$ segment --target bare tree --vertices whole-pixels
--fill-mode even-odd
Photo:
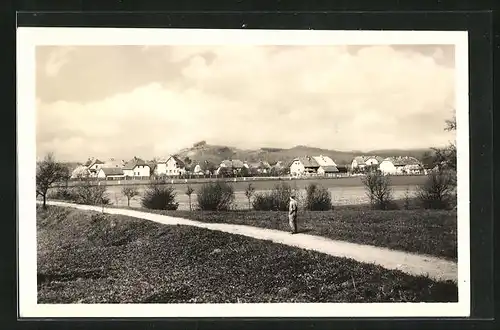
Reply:
[[[245,191],[245,196],[247,197],[249,206],[249,209],[251,209],[251,199],[255,192],[255,189],[251,183],[249,183]]]
[[[392,190],[389,177],[384,175],[380,170],[376,170],[366,174],[362,179],[362,182],[364,185],[371,204],[376,208],[384,210],[388,208],[392,200]]]
[[[139,195],[139,192],[137,188],[135,187],[130,187],[124,186],[122,189],[122,193],[127,199],[127,204],[129,208],[130,206],[130,200],[134,197]]]
[[[432,171],[428,176],[426,182],[417,188],[417,196],[424,208],[431,209],[446,209],[452,205],[455,195],[454,188],[456,185],[455,175],[448,171]]]
[[[69,173],[69,169],[56,161],[52,153],[49,153],[44,159],[44,160],[37,165],[36,180],[36,193],[43,197],[43,208],[46,208],[46,199],[48,190],[52,187],[54,183],[64,180],[68,177]]]
[[[188,196],[189,200],[189,205],[190,211],[192,211],[192,207],[191,196],[194,191],[194,189],[189,185],[188,184],[186,192],[184,193]]]

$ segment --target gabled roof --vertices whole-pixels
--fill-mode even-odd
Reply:
[[[301,162],[302,163],[304,167],[311,167],[316,168],[320,166],[314,158],[307,156],[303,157],[299,157],[294,159],[293,161],[297,160]]]
[[[407,156],[403,156],[405,157],[389,157],[384,160],[384,161],[388,161],[392,162],[394,166],[398,166],[415,165],[421,165],[421,164],[416,158]]]
[[[244,167],[244,163],[240,160],[236,159],[234,160],[225,160],[221,162],[221,165],[225,166],[223,167],[236,168],[242,168]]]
[[[265,161],[262,161],[260,162],[263,167],[267,168],[271,168],[271,165],[268,163],[270,162],[268,162],[264,160]]]
[[[135,158],[130,161],[126,163],[123,167],[124,170],[132,170],[137,166],[151,166],[148,164],[143,160],[139,158]]]
[[[175,156],[171,156],[171,158],[173,158],[177,164],[177,165],[181,167],[185,167],[185,164],[181,159],[174,155]]]
[[[260,164],[261,166],[260,162],[250,162],[252,163],[248,163],[248,166],[251,168],[259,168]]]
[[[313,156],[313,159],[321,166],[333,166],[337,165],[335,163],[330,157],[321,155],[319,156]]]
[[[121,160],[117,160],[113,158],[112,158],[101,164],[104,166],[102,167],[111,168],[121,168],[123,165]]]
[[[248,164],[251,168],[262,169],[270,169],[271,167],[271,165],[266,161],[260,161],[258,162],[253,162]]]
[[[167,163],[170,159],[174,159],[174,160],[177,164],[177,165],[181,167],[185,167],[186,166],[185,164],[178,156],[172,155],[165,159],[164,157],[156,162],[158,164],[163,164]]]
[[[88,159],[84,164],[84,166],[90,167],[96,164],[99,164],[100,165],[105,163],[103,162],[98,159]]]
[[[197,166],[199,168],[199,172],[204,172],[205,170],[201,164],[197,163],[192,167],[192,169],[194,172],[198,172],[196,170]]]
[[[279,161],[277,162],[272,166],[275,167],[284,167],[285,165],[283,161]]]
[[[385,159],[379,156],[369,155],[363,155],[361,156],[357,156],[353,159],[358,163],[365,163],[370,159],[376,159],[379,163],[383,161]]]
[[[321,166],[321,167],[324,171],[326,173],[334,173],[339,172],[338,168],[335,166]]]
[[[115,175],[124,175],[123,169],[114,167],[112,168],[101,168],[101,169],[104,173],[106,176]]]

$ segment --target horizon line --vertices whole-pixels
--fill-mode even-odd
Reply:
[[[272,147],[246,148],[240,148],[228,145],[222,145],[206,143],[205,146],[214,147],[226,147],[230,149],[235,149],[243,151],[254,151],[266,149],[277,149],[277,151],[275,152],[291,150],[295,148],[303,148],[318,149],[330,152],[336,152],[350,154],[348,153],[363,155],[375,154],[375,153],[395,151],[405,152],[429,150],[446,147],[446,145],[439,146],[425,147],[403,148],[386,148],[366,150],[344,149],[345,150],[337,149],[330,149],[306,145],[296,145],[290,148]],[[195,149],[194,144],[199,143],[197,142],[188,147],[180,149],[176,152],[166,153],[169,156],[176,156],[180,153],[186,150]],[[128,157],[100,157],[107,160],[111,159],[118,160],[125,160],[137,157],[143,159],[145,158],[136,155]],[[61,158],[59,162],[81,162],[78,160],[70,160]],[[83,162],[89,159],[89,156],[81,158]],[[57,152],[53,151],[45,153],[47,154],[52,153],[57,156]],[[98,159],[100,156],[90,156],[90,158]],[[37,161],[45,156],[37,156]],[[153,158],[160,158],[163,156],[153,156]]]

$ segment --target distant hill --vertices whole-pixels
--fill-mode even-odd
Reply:
[[[212,145],[208,144],[204,141],[193,145],[193,147],[180,150],[176,155],[183,160],[187,157],[192,160],[198,162],[209,161],[217,164],[226,159],[239,159],[243,161],[253,162],[261,160],[266,161],[272,164],[278,161],[288,162],[296,157],[309,155],[310,156],[323,155],[331,157],[337,164],[341,165],[350,164],[355,156],[362,155],[375,155],[383,157],[396,156],[412,156],[421,159],[423,154],[431,149],[392,150],[376,150],[367,152],[353,151],[339,151],[300,145],[289,149],[277,148],[263,148],[251,150],[240,149],[228,146],[216,145]]]
[[[429,148],[421,148],[419,149],[410,149],[406,150],[398,149],[389,149],[377,150],[371,151],[365,154],[373,154],[378,155],[382,157],[399,156],[409,156],[414,157],[420,160],[422,159],[424,154],[427,152],[431,152],[433,150]]]

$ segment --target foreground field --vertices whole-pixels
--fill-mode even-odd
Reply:
[[[425,254],[456,261],[457,257],[457,211],[422,210],[424,209],[384,211],[367,209],[362,207],[346,207],[330,211],[300,211],[298,215],[299,228],[302,232],[350,242],[377,246],[421,254]],[[231,211],[227,212],[181,211],[159,211],[140,208],[141,211],[150,212],[210,223],[228,223],[289,231],[287,212],[261,211]]]
[[[156,302],[171,303],[188,302],[211,303],[238,302],[389,302],[393,301],[432,302],[457,301],[457,286],[451,283],[437,283],[423,277],[413,277],[397,271],[388,271],[373,265],[367,265],[318,253],[228,234],[196,228],[177,226],[167,226],[126,217],[52,207],[45,211],[37,209],[38,255],[38,303],[93,303]]]

